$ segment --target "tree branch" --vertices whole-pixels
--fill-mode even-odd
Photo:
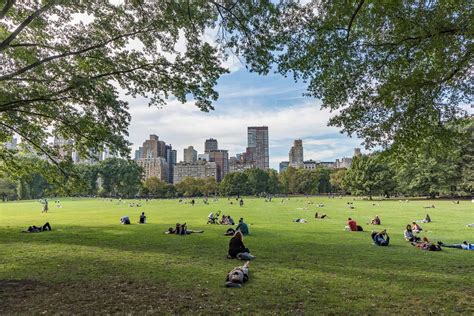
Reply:
[[[0,12],[0,19],[3,19],[6,15],[9,10],[13,5],[15,2],[15,0],[7,0],[4,6]]]
[[[5,123],[0,121],[0,125],[1,125],[10,130],[16,133],[44,154],[50,159],[53,164],[55,164],[62,174],[67,177],[68,175],[60,165],[59,162],[54,159],[50,153],[46,151],[43,147],[39,145],[30,138],[25,135],[20,131],[14,127],[6,124]]]
[[[94,45],[75,51],[70,52],[66,52],[61,54],[51,56],[38,61],[31,64],[14,72],[0,77],[0,81],[2,81],[13,77],[26,72],[43,64],[57,59],[66,57],[74,55],[79,55],[92,50],[104,47],[108,44],[122,38],[134,35],[153,30],[154,29],[143,29],[135,31],[129,33],[121,34],[117,36],[98,44]]]
[[[348,41],[350,34],[351,28],[356,16],[361,8],[365,0],[361,0],[356,8],[356,9],[352,15],[348,26],[347,29],[346,41],[347,39]]]
[[[51,1],[44,6],[39,9],[25,19],[7,38],[0,43],[0,51],[5,49],[23,30],[25,28],[36,18],[55,4],[55,1]]]

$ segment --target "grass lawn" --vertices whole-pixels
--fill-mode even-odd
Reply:
[[[467,200],[455,205],[448,201],[354,201],[355,210],[345,204],[353,199],[330,199],[326,197],[294,198],[288,200],[275,199],[269,203],[261,199],[246,198],[244,208],[223,199],[205,206],[199,198],[196,205],[179,204],[177,200],[157,200],[146,203],[140,208],[99,199],[61,199],[62,208],[56,208],[52,199],[49,213],[41,214],[42,205],[36,201],[1,203],[0,211],[0,313],[150,313],[226,313],[279,314],[283,313],[310,314],[444,314],[474,314],[474,252],[448,248],[440,252],[428,252],[417,249],[404,241],[403,232],[405,225],[430,213],[433,223],[421,224],[430,240],[457,243],[467,240],[474,242],[474,229],[465,226],[474,222],[474,204]],[[257,258],[250,265],[250,281],[240,289],[226,289],[223,285],[227,272],[242,262],[226,259],[229,237],[222,236],[228,226],[206,225],[207,214],[218,209],[236,219],[244,217],[250,228],[251,235],[244,238],[244,243]],[[375,247],[370,240],[371,226],[365,224],[375,215],[379,215],[391,238],[389,247]],[[204,229],[205,233],[186,236],[166,235],[165,230],[176,223],[187,221],[189,229]],[[30,225],[43,225],[48,220],[54,231],[34,234],[20,233]],[[342,231],[348,216],[353,218],[367,230],[361,233]],[[136,225],[141,210],[146,212],[148,225]],[[129,214],[133,225],[119,225],[119,217]],[[328,214],[328,220],[314,220],[315,211]],[[306,218],[309,224],[292,223],[295,218]],[[422,207],[432,204],[437,208],[427,210]],[[316,208],[318,202],[323,202],[326,207]]]

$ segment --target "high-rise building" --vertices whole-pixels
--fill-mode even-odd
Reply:
[[[248,154],[251,160],[255,167],[262,169],[269,169],[269,145],[268,126],[262,126],[260,127],[248,127],[248,146],[246,154]]]
[[[217,181],[221,181],[228,172],[229,174],[229,162],[228,151],[226,150],[212,150],[208,152],[209,156],[209,161],[211,162],[215,162],[217,166]]]
[[[8,150],[16,150],[17,148],[18,142],[17,138],[12,138],[11,141],[7,142],[6,142],[2,145]]]
[[[289,152],[289,166],[296,167],[298,168],[303,167],[303,161],[304,163],[303,156],[303,148],[302,141],[303,140],[299,139],[298,140],[294,140],[294,144],[291,148]]]
[[[173,183],[174,166],[176,165],[177,161],[177,151],[172,149],[172,146],[170,145],[166,145],[166,160],[168,164],[169,171],[168,172],[168,181],[169,183]]]
[[[153,177],[155,177],[165,182],[169,182],[169,166],[165,158],[161,157],[149,157],[147,158],[141,158],[137,160],[137,164],[143,168],[144,172],[144,178],[147,179]]]
[[[319,163],[318,162],[311,159],[310,160],[304,161],[304,169],[307,169],[312,170],[317,168]]]
[[[341,160],[337,159],[336,160],[335,164],[335,168],[350,168],[350,167],[352,163],[352,158],[347,157],[343,157]]]
[[[151,134],[150,139],[145,141],[143,144],[140,158],[152,158],[163,157],[161,150],[161,144],[158,143],[160,143],[159,138],[157,135]]]
[[[135,155],[134,160],[136,161],[142,157],[143,155],[143,147],[139,147],[138,150],[135,150]]]
[[[197,152],[194,148],[193,146],[189,146],[189,147],[184,149],[183,161],[188,163],[192,163],[197,161]]]
[[[352,156],[361,156],[361,149],[359,148],[354,148],[354,155]]]
[[[202,154],[198,154],[197,160],[210,161],[210,158],[209,153],[206,153]]]
[[[174,168],[173,183],[176,184],[183,180],[183,179],[187,177],[198,178],[205,178],[212,177],[217,180],[217,167],[216,163],[212,162],[200,161],[190,163],[186,162],[181,162],[176,164]]]
[[[205,153],[207,153],[213,150],[218,150],[218,143],[216,139],[210,138],[205,141]]]
[[[281,173],[287,170],[289,166],[289,162],[287,161],[282,161],[281,163],[280,161],[279,168],[279,173]]]

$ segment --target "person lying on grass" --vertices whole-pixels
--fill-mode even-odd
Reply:
[[[429,213],[428,215],[427,213],[425,218],[421,220],[417,220],[416,222],[423,223],[430,223],[431,221],[431,217],[430,219]]]
[[[229,230],[228,228],[224,234],[226,236],[233,236],[235,233],[236,232],[233,228],[229,228]]]
[[[240,231],[236,231],[234,235],[231,239],[229,243],[229,248],[227,258],[232,259],[236,258],[242,260],[251,260],[255,258],[255,256],[251,255],[249,249],[245,247],[244,243],[243,242],[243,236],[241,232]]]
[[[430,242],[427,237],[423,237],[422,241],[417,243],[413,242],[411,244],[416,247],[422,250],[429,251],[440,251],[442,250],[441,247]]]
[[[307,220],[302,218],[298,218],[298,219],[293,220],[293,222],[300,223],[308,223],[308,222]]]
[[[378,215],[377,215],[367,224],[374,225],[381,225],[381,221]]]
[[[371,236],[373,241],[375,245],[382,246],[388,246],[389,244],[390,239],[386,231],[387,230],[384,230],[380,232],[372,232]]]
[[[188,230],[187,227],[186,223],[183,224],[177,223],[174,229],[171,227],[169,227],[168,231],[164,233],[168,234],[187,235],[193,233],[202,233],[205,231],[201,230]]]
[[[420,237],[414,235],[414,233],[412,229],[411,225],[407,225],[405,230],[404,233],[405,240],[411,242],[419,242],[421,241]]]
[[[52,229],[49,223],[50,222],[46,222],[43,226],[38,227],[34,225],[29,227],[27,230],[21,232],[30,233],[36,233],[40,232],[51,231]]]
[[[227,276],[225,282],[225,286],[231,288],[238,288],[242,287],[243,284],[249,280],[249,273],[248,268],[250,261],[246,261],[244,265],[239,267],[237,267],[230,271]]]
[[[468,243],[467,241],[463,241],[463,243],[459,244],[444,244],[443,242],[439,241],[437,242],[439,246],[449,248],[454,248],[466,250],[474,250],[474,244]]]
[[[322,214],[320,217],[317,211],[315,214],[315,218],[318,219],[323,219],[327,217],[327,215],[326,214]]]

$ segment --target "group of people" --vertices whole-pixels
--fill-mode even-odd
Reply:
[[[50,222],[46,222],[43,226],[34,226],[36,225],[29,226],[27,230],[26,230],[22,232],[31,233],[36,233],[40,232],[51,231],[52,229],[50,224],[48,223]]]
[[[122,216],[120,219],[120,223],[124,225],[130,225],[131,223],[129,216]],[[146,218],[147,218],[144,212],[143,211],[139,217],[139,219],[138,223],[141,224],[146,224]]]
[[[207,224],[213,224],[230,225],[234,225],[235,223],[234,219],[229,215],[222,214],[220,221],[219,218],[221,212],[219,211],[214,214],[212,211],[208,216],[208,219]]]
[[[191,230],[187,229],[187,225],[186,223],[180,224],[181,223],[176,223],[175,228],[171,227],[170,226],[167,232],[166,230],[166,234],[186,235],[188,235],[192,233],[201,233],[205,232],[202,230]]]

